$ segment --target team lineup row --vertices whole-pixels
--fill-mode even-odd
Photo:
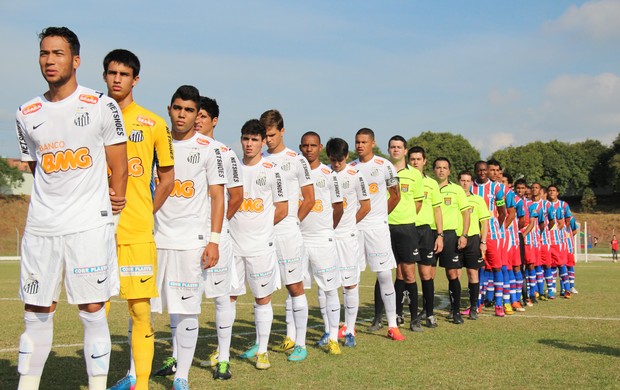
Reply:
[[[53,317],[63,281],[69,302],[78,305],[84,330],[84,355],[91,389],[106,389],[111,346],[105,303],[117,293],[129,303],[131,357],[129,373],[111,389],[147,389],[155,348],[150,312],[170,313],[173,353],[156,375],[174,375],[173,389],[189,389],[188,378],[198,336],[201,296],[215,299],[218,348],[205,364],[214,366],[214,379],[230,379],[230,345],[238,295],[246,294],[246,284],[255,298],[256,343],[241,357],[255,359],[258,370],[271,367],[267,350],[273,317],[271,294],[283,285],[289,290],[286,305],[287,336],[274,350],[289,351],[288,360],[295,363],[307,359],[306,336],[309,309],[304,289],[317,282],[325,332],[318,342],[329,354],[340,354],[339,335],[347,347],[354,347],[361,271],[368,267],[376,274],[374,331],[382,327],[383,312],[387,318],[389,339],[405,340],[398,326],[404,322],[403,295],[408,295],[412,331],[422,331],[421,320],[430,328],[438,326],[433,311],[435,269],[438,262],[449,280],[452,322],[462,324],[460,272],[465,266],[469,280],[470,307],[465,312],[474,320],[484,304],[494,306],[498,317],[524,310],[524,306],[556,295],[554,269],[560,269],[562,293],[567,299],[571,293],[573,219],[567,204],[557,199],[557,187],[550,186],[547,201],[539,184],[532,184],[529,198],[524,180],[515,182],[515,192],[503,183],[499,162],[477,162],[473,173],[460,172],[458,185],[449,181],[450,162],[442,157],[433,162],[434,179],[424,175],[425,153],[419,146],[408,149],[404,137],[394,135],[388,144],[390,160],[373,155],[374,132],[364,127],[354,136],[358,159],[348,164],[349,146],[344,139],[332,138],[324,145],[331,164],[329,168],[318,160],[323,147],[319,134],[309,131],[300,140],[301,155],[284,145],[284,120],[278,110],[267,110],[260,118],[247,121],[241,129],[242,159],[213,137],[220,111],[215,100],[201,96],[194,86],[182,86],[173,94],[168,111],[171,124],[135,103],[132,92],[139,80],[140,62],[132,52],[120,49],[108,53],[102,65],[108,95],[80,86],[75,75],[80,62],[78,37],[67,28],[49,27],[40,34],[40,68],[50,90],[19,107],[16,127],[23,161],[29,161],[35,181],[22,248],[20,295],[25,304],[25,329],[19,345],[19,389],[37,389],[52,343]],[[424,311],[418,315],[418,288],[415,276],[416,263],[422,284]],[[344,326],[340,327],[341,307],[338,288],[343,287]],[[521,296],[524,273],[527,283]]]

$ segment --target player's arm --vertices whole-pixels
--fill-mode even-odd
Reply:
[[[224,213],[224,200],[225,202],[224,188],[224,184],[214,184],[209,186],[209,194],[211,205],[211,223],[210,230],[211,232],[209,241],[205,248],[202,257],[203,268],[205,269],[210,268],[216,265],[219,259],[219,240],[222,228]]]
[[[487,249],[486,240],[489,229],[489,219],[486,219],[480,222],[481,227],[480,228],[480,249],[482,256],[486,256],[486,247]]]
[[[505,204],[502,200],[501,204],[503,205],[499,206],[500,202],[496,203],[497,210],[498,214],[498,221],[499,225],[503,225],[505,220],[506,220],[507,213],[505,205]]]
[[[110,195],[116,198],[116,204],[113,208],[113,214],[119,214],[125,205],[125,198],[128,175],[127,155],[126,142],[114,144],[105,146],[106,160],[110,173],[109,179]]]
[[[440,253],[443,249],[443,236],[439,234],[443,234],[443,221],[442,216],[441,207],[442,206],[438,205],[433,208],[433,210],[436,228],[436,231],[438,235],[435,241],[434,250],[435,253]]]
[[[463,231],[462,235],[458,238],[458,244],[457,248],[460,249],[464,249],[467,245],[467,237],[466,237],[469,229],[470,221],[470,214],[469,209],[466,209],[461,212],[463,221]]]
[[[228,202],[226,219],[231,220],[234,215],[241,205],[243,201],[243,186],[237,186],[239,187],[228,188],[228,193],[229,197]]]
[[[400,200],[400,187],[397,182],[396,184],[391,186],[387,188],[389,195],[389,197],[387,201],[388,203],[388,214],[392,212],[395,207],[396,207]]]
[[[288,214],[288,201],[283,201],[274,203],[275,208],[274,219],[274,225],[278,224],[278,223],[284,219],[285,219]]]
[[[300,222],[308,215],[314,205],[315,199],[314,188],[313,184],[308,184],[308,185],[301,187],[301,192],[303,199],[298,209],[298,218]]]
[[[174,187],[174,165],[162,167],[160,166],[157,167],[157,172],[158,182],[155,188],[153,202],[153,215],[157,212],[168,198]]]
[[[344,211],[343,202],[338,202],[336,203],[332,203],[333,215],[333,228],[335,229],[338,225],[343,215]]]
[[[421,200],[417,201],[415,201],[416,213],[416,214],[420,214],[419,213],[422,207],[423,201]]]
[[[356,214],[356,224],[363,220],[370,211],[371,209],[371,204],[370,199],[363,199],[359,201],[360,206],[357,211]]]

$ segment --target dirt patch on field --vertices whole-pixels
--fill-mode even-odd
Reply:
[[[0,195],[0,256],[12,256],[17,255],[18,249],[17,245],[18,239],[18,233],[20,241],[23,235],[30,196]]]
[[[614,213],[573,213],[578,222],[580,223],[583,231],[583,222],[587,222],[588,232],[593,237],[598,237],[598,243],[595,247],[609,248],[611,239],[615,228],[615,234],[620,238],[620,213]]]

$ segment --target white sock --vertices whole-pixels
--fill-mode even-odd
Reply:
[[[319,309],[323,319],[324,327],[324,331],[325,333],[329,333],[329,326],[328,324],[326,296],[324,291],[323,290],[319,288],[318,291],[318,299]]]
[[[194,314],[190,315],[184,314],[176,314],[179,318],[176,334],[178,352],[177,365],[177,369],[175,374],[175,378],[181,378],[187,380],[189,372],[193,359],[197,341],[199,328],[198,315]]]
[[[258,344],[259,345],[258,350],[259,354],[267,352],[268,343],[272,324],[273,320],[273,311],[272,307],[271,302],[267,303],[268,304],[260,305],[255,303],[255,318],[256,330],[259,337]]]
[[[53,335],[53,322],[54,312],[50,313],[42,313],[24,312],[24,319],[25,329],[20,338],[19,344],[18,367],[18,372],[21,375],[19,389],[38,388],[38,384],[43,371],[44,366],[51,350]],[[31,387],[36,384],[37,387]]]
[[[358,313],[359,305],[359,287],[357,286],[350,289],[345,289],[345,293],[344,298],[345,298],[344,305],[345,305],[346,331],[347,334],[354,334],[356,321]]]
[[[295,316],[293,312],[293,307],[292,298],[289,292],[285,301],[286,327],[286,336],[295,341],[297,336],[296,332],[297,328],[296,327]]]
[[[294,318],[294,322],[296,327],[296,333],[295,344],[299,346],[305,346],[306,340],[307,327],[308,319],[308,304],[306,294],[299,295],[301,296],[292,297],[292,314]]]
[[[233,311],[233,306],[228,295],[226,295],[215,298],[215,322],[217,330],[218,344],[219,356],[217,361],[230,361],[230,349],[232,334],[232,327],[234,322]]]
[[[391,271],[377,271],[377,278],[379,282],[382,299],[384,304],[389,327],[397,327],[396,318],[396,304],[395,291],[392,279],[392,275]]]
[[[107,381],[111,350],[111,342],[109,329],[104,306],[99,311],[92,313],[83,311],[79,311],[79,316],[83,325],[84,333],[84,354],[87,371],[89,378],[94,377],[104,377]],[[101,389],[101,383],[103,383],[103,389],[105,390],[106,381],[101,379],[92,381],[97,383],[97,388],[93,389],[90,385],[89,388],[94,390]]]
[[[326,307],[328,322],[328,327],[330,336],[330,340],[338,341],[338,329],[340,318],[340,303],[337,289],[333,289],[335,290],[325,291],[326,301]]]
[[[176,337],[176,333],[178,325],[180,318],[178,314],[170,314],[170,324],[172,343],[172,357],[177,358],[178,354],[178,347]]]
[[[130,363],[130,368],[128,374],[136,378],[136,372],[135,365],[132,352],[132,319],[130,315],[128,322],[128,340]]]

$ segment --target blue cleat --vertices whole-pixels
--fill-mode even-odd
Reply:
[[[347,347],[355,347],[356,345],[356,340],[354,335],[349,333],[345,335],[345,339],[344,346]]]
[[[288,361],[302,361],[306,359],[308,355],[307,349],[304,347],[297,345],[296,345],[292,353],[288,356]]]
[[[318,346],[323,347],[327,346],[329,341],[329,338],[330,334],[326,332],[326,334],[325,332],[317,343]]]
[[[172,390],[190,390],[190,388],[187,380],[182,378],[176,378],[173,383]]]
[[[246,351],[240,355],[239,356],[240,358],[245,359],[251,359],[255,357],[256,357],[258,350],[259,347],[258,344],[254,344]]]
[[[120,379],[116,384],[108,389],[109,390],[131,390],[135,389],[136,383],[136,379],[133,375],[127,374],[124,378]]]

